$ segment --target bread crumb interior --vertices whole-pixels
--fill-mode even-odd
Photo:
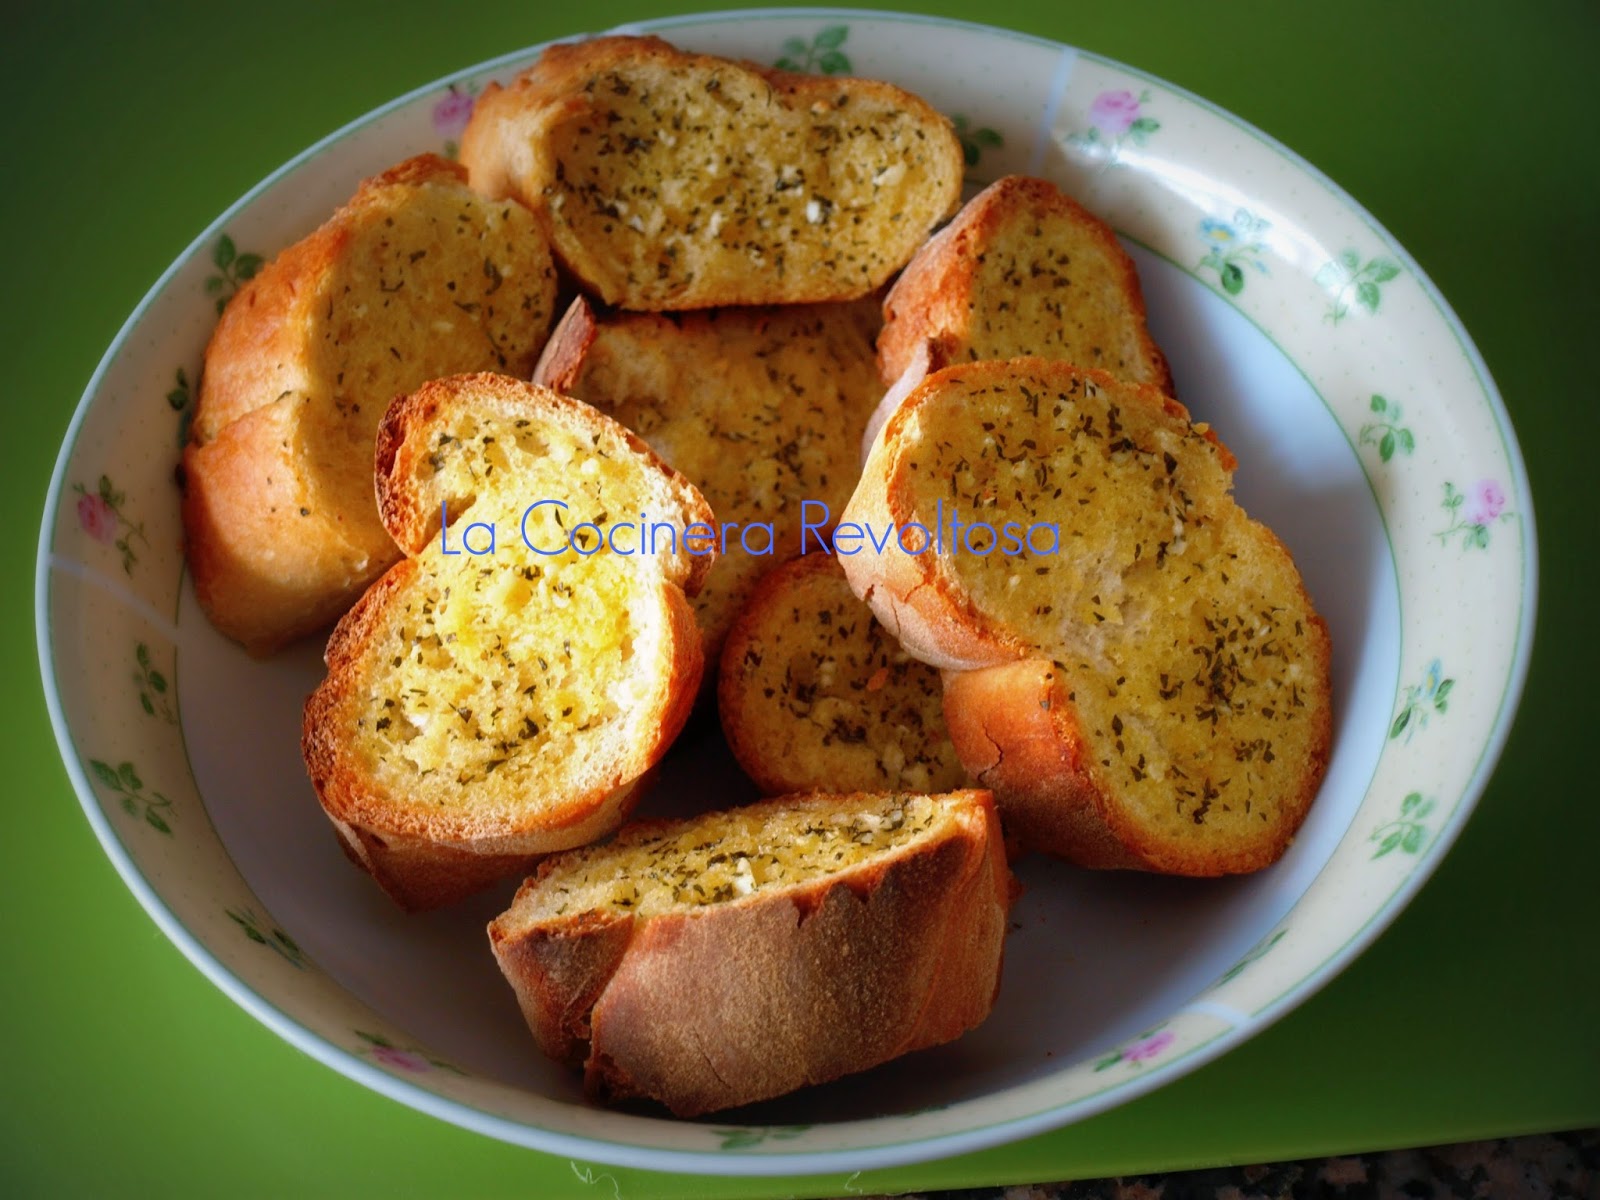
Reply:
[[[827,569],[807,571],[761,607],[743,654],[726,668],[737,672],[740,694],[738,719],[767,760],[767,768],[794,786],[869,791],[898,788],[938,792],[967,785],[943,718],[941,677],[936,669],[910,657],[851,590],[842,571],[830,555]]]
[[[646,827],[624,830],[614,841],[565,853],[541,876],[536,889],[519,900],[519,916],[532,923],[571,913],[591,911],[624,911],[647,917],[677,909],[703,907],[836,874],[894,848],[907,845],[955,818],[936,796],[885,794],[870,796],[812,796],[784,806],[764,805],[721,812],[664,828]]]
[[[432,379],[476,370],[524,371],[530,368],[549,326],[554,272],[531,213],[515,202],[483,200],[461,184],[429,183],[409,188],[404,203],[390,201],[355,223],[346,246],[317,285],[307,307],[318,319],[299,425],[299,454],[311,467],[308,502],[346,513],[372,513],[372,448],[376,431],[390,401]]]
[[[1310,627],[1314,617],[1287,551],[1235,509],[1220,454],[1199,429],[1148,404],[1122,403],[1087,379],[1018,368],[1009,377],[969,389],[953,384],[919,410],[907,454],[914,509],[929,525],[938,500],[968,521],[1057,524],[1060,555],[956,552],[939,561],[984,614],[1022,632],[1034,651],[1056,662],[1058,696],[1075,706],[1086,735],[1086,763],[1151,825],[1170,838],[1236,836],[1275,819],[1280,804],[1294,801],[1318,729],[1307,703],[1317,666]]]
[[[1065,211],[1034,202],[1016,211],[985,241],[967,303],[971,313],[969,338],[957,357],[968,361],[999,360],[1028,355],[1060,359],[1135,381],[1161,383],[1142,346],[1143,321],[1130,309],[1123,279],[1127,268],[1114,241],[1108,246]]]
[[[728,553],[719,558],[692,604],[709,642],[719,643],[758,577],[801,551],[802,500],[817,501],[836,519],[857,481],[860,438],[881,395],[872,346],[878,323],[876,302],[845,305],[797,305],[767,310],[727,310],[683,317],[631,316],[605,321],[570,392],[623,422],[701,490],[721,523],[738,523],[728,534]],[[756,522],[772,526],[771,554],[763,531],[745,533]]]
[[[539,507],[527,520],[528,540],[544,550],[565,545],[575,524],[623,519],[649,505],[637,462],[610,456],[605,439],[523,419],[455,413],[448,427],[438,431],[419,489],[466,498],[452,503],[450,545],[487,545],[483,531],[465,532],[470,521],[496,523],[495,553],[445,555],[437,535],[414,561],[418,578],[381,633],[382,645],[367,657],[378,665],[366,685],[354,746],[388,788],[420,807],[518,806],[523,786],[538,775],[540,789],[550,789],[551,772],[573,778],[627,731],[621,727],[656,685],[639,663],[651,663],[663,633],[658,603],[645,590],[661,586],[656,571],[604,547],[587,557],[570,548],[547,558],[527,548],[518,529],[522,511],[537,498],[562,498],[570,508]]]
[[[801,108],[790,107],[765,79],[741,69],[674,70],[653,64],[601,71],[585,83],[584,98],[549,134],[556,175],[545,191],[557,242],[569,254],[599,245],[607,255],[589,255],[603,293],[669,302],[701,277],[764,276],[780,288],[794,275],[835,281],[823,294],[864,293],[892,271],[942,212],[948,172],[922,125],[926,118],[896,107],[883,96],[846,92]]]

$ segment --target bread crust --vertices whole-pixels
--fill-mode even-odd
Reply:
[[[226,426],[206,445],[189,444],[183,452],[181,509],[187,562],[199,601],[215,626],[259,657],[337,619],[372,575],[397,557],[398,551],[383,533],[351,526],[326,506],[311,504],[288,444],[293,435],[295,397],[290,397],[250,412]]]
[[[1006,839],[1018,851],[1039,851],[1091,869],[1129,869],[1201,877],[1253,872],[1273,863],[1286,851],[1317,793],[1331,750],[1331,717],[1325,705],[1299,791],[1283,799],[1280,819],[1272,823],[1258,840],[1245,844],[1176,847],[1170,840],[1150,837],[1103,786],[1098,769],[1089,755],[1059,668],[1048,660],[1031,658],[982,670],[945,673],[945,719],[960,758],[976,782],[1003,796]],[[1320,645],[1325,674],[1329,647],[1325,623],[1315,617],[1313,637]]]
[[[631,915],[589,913],[555,928],[512,933],[502,916],[488,926],[492,950],[507,981],[511,984],[520,1008],[540,1050],[549,1057],[570,1067],[583,1067],[591,1036],[590,1015],[628,950],[637,923]]]
[[[1276,796],[1276,818],[1234,843],[1199,838],[1179,842],[1138,824],[1091,757],[1063,667],[1048,660],[1015,629],[971,605],[939,555],[864,555],[840,559],[852,585],[912,654],[943,669],[945,720],[960,760],[974,781],[995,791],[1014,849],[1041,851],[1092,868],[1130,868],[1204,877],[1252,871],[1276,861],[1287,848],[1321,785],[1331,751],[1331,649],[1326,622],[1316,613],[1297,573],[1293,575],[1302,607],[1308,662],[1306,750],[1291,793]],[[919,409],[945,386],[1010,370],[1045,370],[1078,376],[1118,394],[1124,404],[1153,404],[1175,419],[1189,421],[1184,406],[1150,386],[1120,383],[1106,374],[1037,359],[1018,359],[1006,364],[978,363],[946,368],[916,383],[884,424],[844,518],[876,526],[909,520],[912,509],[911,466],[901,434],[915,427]],[[1290,559],[1289,551],[1271,531],[1253,522],[1259,553]],[[1228,473],[1237,463],[1213,432],[1197,425]]]
[[[1116,818],[1084,747],[1081,729],[1050,660],[1031,658],[975,671],[944,673],[944,703],[946,722],[959,755],[976,782],[1005,796],[1004,825],[1008,841],[1019,850],[1039,850],[1085,867],[1163,869],[1132,851]]]
[[[655,36],[607,36],[549,47],[534,65],[506,86],[490,83],[479,96],[461,144],[461,161],[468,167],[473,187],[490,196],[515,196],[534,209],[564,266],[591,292],[610,304],[644,312],[728,306],[853,300],[871,293],[908,261],[931,226],[958,206],[962,169],[961,148],[949,120],[918,97],[884,82],[790,73],[751,62],[683,52]],[[553,135],[566,125],[607,118],[606,99],[595,95],[594,81],[612,71],[653,71],[720,84],[719,78],[735,74],[754,83],[773,104],[795,114],[832,111],[839,96],[884,101],[917,119],[920,148],[932,155],[941,174],[928,222],[916,228],[894,226],[886,233],[896,252],[869,276],[847,280],[839,270],[779,273],[758,262],[739,271],[699,271],[679,286],[661,288],[653,280],[621,280],[608,263],[609,256],[584,242],[546,200],[549,188],[568,174],[552,145]],[[619,216],[618,238],[634,236]]]
[[[360,681],[357,668],[374,630],[384,624],[386,606],[402,602],[415,564],[406,559],[387,572],[337,625],[328,647],[329,675],[306,702],[302,725],[302,754],[319,801],[350,854],[404,910],[419,911],[454,902],[498,880],[528,871],[548,853],[589,843],[613,831],[626,819],[645,790],[653,769],[687,721],[704,667],[694,615],[678,589],[663,585],[661,599],[669,618],[656,668],[660,682],[641,722],[644,737],[627,742],[605,779],[565,793],[558,802],[525,814],[520,821],[486,824],[459,809],[431,813],[400,804],[353,760],[343,734],[345,702]]]
[[[270,261],[230,299],[207,346],[191,432],[181,460],[186,554],[202,606],[218,629],[257,656],[265,656],[335,620],[371,581],[401,556],[373,514],[349,512],[312,484],[301,428],[302,416],[332,384],[316,372],[314,358],[333,315],[321,285],[344,262],[360,232],[384,218],[414,190],[434,185],[454,187],[469,197],[463,166],[426,153],[369,178],[323,225]],[[544,321],[555,294],[548,253],[542,248],[522,248],[545,272]],[[387,404],[392,395],[370,396],[353,386],[349,395],[359,404]],[[357,321],[341,313],[341,337],[360,337],[346,329]],[[339,454],[339,447],[316,445],[310,455]],[[507,364],[514,371],[531,367],[531,358]]]
[[[982,669],[1027,656],[1027,643],[1014,631],[981,615],[965,598],[943,565],[942,557],[931,551],[919,555],[863,553],[840,559],[852,587],[912,655],[945,671]],[[911,467],[900,433],[914,427],[919,407],[932,400],[943,386],[983,372],[1009,370],[1005,363],[960,363],[918,378],[928,356],[914,352],[906,375],[888,394],[903,396],[892,413],[873,416],[881,425],[871,444],[858,486],[840,519],[879,528],[908,521],[911,510]],[[1035,358],[1008,360],[1020,370],[1066,370],[1100,387],[1116,389],[1136,402],[1159,406],[1168,416],[1187,422],[1190,418],[1185,406],[1151,386],[1123,383],[1106,373]],[[1237,461],[1212,430],[1196,425],[1217,450],[1224,469],[1231,472]]]
[[[657,606],[662,616],[662,633],[654,660],[637,666],[653,682],[626,736],[612,746],[604,772],[566,780],[560,795],[546,795],[514,816],[482,816],[467,805],[433,810],[405,803],[365,769],[351,747],[349,731],[356,701],[363,696],[375,646],[395,607],[406,603],[420,570],[412,557],[387,571],[337,623],[326,646],[327,677],[305,702],[301,746],[311,781],[346,850],[404,909],[415,910],[452,902],[498,879],[527,870],[544,854],[588,843],[614,830],[627,817],[660,759],[686,722],[703,672],[702,642],[683,588],[697,586],[710,562],[684,555],[634,597],[637,604]],[[430,533],[423,526],[425,509],[404,497],[417,484],[418,451],[443,405],[505,406],[529,419],[594,430],[622,439],[644,459],[640,468],[656,471],[695,517],[710,512],[696,492],[620,426],[579,402],[503,377],[477,374],[434,381],[390,406],[380,442],[387,459],[385,516],[414,555],[438,532],[437,512]]]
[[[602,1100],[653,1099],[684,1118],[745,1104],[871,1067],[905,1053],[952,1040],[987,1016],[998,987],[1006,919],[1014,890],[989,793],[954,793],[959,809],[954,828],[860,864],[838,875],[717,905],[645,918],[578,915],[528,927],[516,919],[516,904],[488,927],[491,944],[540,1045],[567,1061],[583,1060],[586,1091]]]
[[[407,554],[416,555],[440,533],[439,505],[424,499],[416,481],[431,450],[424,434],[442,407],[455,402],[459,392],[470,391],[479,407],[496,406],[517,411],[523,418],[584,433],[601,427],[624,443],[661,482],[657,489],[664,506],[683,514],[685,524],[714,522],[713,511],[698,490],[630,429],[590,405],[561,393],[559,388],[536,381],[531,384],[494,373],[482,372],[429,381],[412,393],[394,400],[379,426],[375,449],[375,472],[378,509],[387,533]],[[677,554],[653,557],[665,567],[665,579],[691,596],[697,595],[716,560],[715,555]]]
[[[553,329],[531,377],[532,381],[567,395],[580,377],[585,360],[598,335],[599,323],[595,309],[584,297],[578,296],[568,307]]]
[[[938,557],[931,551],[921,554],[876,554],[869,551],[851,556],[838,556],[852,589],[910,654],[942,670],[971,670],[1011,660],[1024,650],[1024,642],[1004,630],[983,626],[939,567]],[[880,423],[856,489],[840,517],[840,523],[852,522],[881,530],[887,523],[897,526],[906,518],[909,505],[908,472],[898,434],[914,420],[917,407],[933,395],[943,372],[905,386],[925,365],[922,355],[914,359],[908,377],[898,382],[885,399],[900,394],[898,405],[884,419],[881,412],[872,419]]]
[[[310,285],[335,263],[351,240],[353,232],[369,214],[383,211],[389,189],[440,183],[466,185],[468,172],[460,164],[433,154],[422,153],[363,181],[352,198],[316,230],[281,252],[240,288],[224,309],[206,349],[192,429],[194,441],[202,445],[216,437],[230,423],[269,403],[286,390],[304,392],[309,378],[301,348],[303,333],[300,323],[307,319],[316,293]]]
[[[1139,378],[1168,395],[1175,395],[1169,364],[1146,328],[1146,307],[1134,262],[1109,226],[1047,180],[1009,175],[988,186],[920,249],[898,278],[884,301],[885,323],[878,340],[879,371],[886,386],[898,379],[911,363],[914,352],[926,342],[931,371],[968,359],[967,349],[975,339],[973,297],[979,286],[978,276],[986,249],[1007,223],[1023,218],[1069,223],[1077,236],[1099,249],[1120,293],[1122,318],[1135,332]]]

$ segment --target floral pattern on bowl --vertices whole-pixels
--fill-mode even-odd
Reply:
[[[1198,262],[1198,269],[1216,271],[1221,289],[1231,295],[1238,295],[1244,288],[1247,277],[1245,271],[1247,267],[1262,275],[1268,274],[1269,270],[1264,260],[1267,249],[1262,237],[1270,227],[1270,223],[1241,208],[1227,221],[1214,217],[1203,218],[1198,225],[1200,234],[1208,253]]]
[[[1128,88],[1113,88],[1099,92],[1090,103],[1085,114],[1086,128],[1072,135],[1071,143],[1085,151],[1114,161],[1124,146],[1143,147],[1161,127],[1161,122],[1148,113],[1153,94],[1147,87],[1136,93]]]
[[[598,1161],[669,1170],[850,1171],[1001,1142],[1084,1118],[1189,1071],[1265,1027],[1356,954],[1397,914],[1459,833],[1509,727],[1527,660],[1535,571],[1531,497],[1505,410],[1463,330],[1400,246],[1341,191],[1240,121],[1133,68],[1034,38],[948,21],[817,9],[658,21],[642,27],[690,47],[816,73],[889,78],[918,90],[957,122],[969,170],[1033,169],[1066,185],[1128,237],[1152,297],[1181,330],[1194,304],[1245,386],[1237,408],[1180,375],[1185,397],[1241,454],[1240,481],[1259,488],[1337,629],[1366,631],[1340,643],[1340,733],[1330,780],[1289,857],[1253,881],[1247,917],[1211,920],[1204,902],[1107,918],[1106,945],[1150,961],[1107,1016],[1063,1014],[1061,962],[1097,953],[1044,873],[1020,906],[997,1015],[962,1043],[846,1082],[749,1124],[668,1121],[584,1107],[569,1076],[537,1060],[508,990],[491,978],[476,915],[460,916],[461,938],[420,936],[345,865],[295,762],[270,758],[272,745],[293,747],[299,703],[320,669],[315,646],[255,664],[215,635],[199,615],[177,554],[175,470],[204,346],[219,309],[276,253],[347,194],[351,182],[432,146],[454,153],[478,93],[528,63],[531,51],[458,73],[362,120],[254,189],[197,238],[111,346],[61,450],[42,533],[38,583],[41,663],[62,758],[105,851],[164,932],[222,988],[308,1053],[384,1094],[493,1136]],[[1360,512],[1333,512],[1337,537],[1300,498],[1301,462],[1329,463]],[[272,736],[225,744],[215,680],[233,678]],[[967,1068],[1001,1032],[1030,1051],[978,1086]],[[1347,571],[1333,558],[1356,526],[1371,540],[1365,575]],[[319,903],[362,933],[354,950],[320,919]],[[392,1021],[388,998],[407,988],[410,1021]],[[1169,946],[1147,936],[1166,921],[1183,936]],[[1391,609],[1357,607],[1377,592],[1398,598]]]
[[[459,155],[459,141],[469,122],[476,103],[477,89],[475,84],[469,82],[449,85],[444,96],[432,106],[431,119],[434,131],[443,141],[444,157],[455,158]]]

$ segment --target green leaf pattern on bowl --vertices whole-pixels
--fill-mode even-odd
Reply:
[[[264,923],[250,907],[244,907],[237,909],[225,909],[226,914],[242,931],[249,940],[270,950],[297,969],[304,969],[308,963],[303,952],[293,938],[280,928],[269,922]]]
[[[796,73],[819,73],[825,75],[849,75],[853,69],[851,61],[841,48],[848,39],[849,29],[848,25],[833,25],[821,29],[809,42],[799,37],[790,37],[782,43],[783,54],[774,61],[774,66],[779,69]]]
[[[131,576],[133,567],[138,560],[135,542],[145,546],[149,545],[142,521],[133,521],[125,512],[126,494],[116,488],[109,474],[101,474],[93,490],[82,482],[74,483],[72,491],[79,497],[76,503],[76,513],[80,528],[97,542],[111,545],[119,552],[124,573]]]
[[[1360,254],[1354,248],[1346,248],[1336,259],[1328,261],[1314,276],[1315,283],[1330,294],[1330,303],[1324,319],[1337,326],[1356,308],[1373,316],[1379,311],[1382,295],[1382,286],[1396,279],[1401,273],[1401,267],[1388,257],[1376,256],[1363,262]]]
[[[1401,406],[1374,392],[1368,406],[1376,419],[1362,425],[1359,433],[1359,444],[1376,446],[1381,462],[1388,463],[1397,452],[1404,456],[1412,455],[1416,446],[1416,439],[1411,429],[1401,424],[1403,414]]]
[[[1128,145],[1144,147],[1152,135],[1160,130],[1161,122],[1149,114],[1147,107],[1152,101],[1152,91],[1146,87],[1136,94],[1130,89],[1114,88],[1100,91],[1093,99],[1086,115],[1087,129],[1073,134],[1067,139],[1069,144],[1092,155],[1104,157],[1108,162],[1114,162],[1122,149]]]
[[[178,716],[173,704],[167,676],[153,666],[149,647],[144,641],[136,642],[135,653],[136,669],[132,676],[137,686],[141,709],[149,716],[157,717],[172,725],[178,724]]]
[[[1160,1057],[1177,1039],[1176,1034],[1162,1024],[1146,1032],[1095,1063],[1094,1072],[1102,1072],[1120,1064],[1136,1070],[1144,1068],[1145,1064]]]
[[[172,800],[157,791],[146,791],[144,784],[132,762],[124,761],[114,767],[107,762],[97,759],[89,759],[89,765],[95,780],[118,797],[118,805],[128,816],[141,817],[147,825],[158,832],[170,836],[173,831],[167,819],[171,814]]]
[[[1280,928],[1247,953],[1218,979],[1218,984],[1225,984],[1236,978],[1250,966],[1268,953],[1281,941],[1288,931]]]
[[[1379,844],[1372,856],[1373,860],[1380,859],[1397,850],[1412,855],[1418,854],[1425,844],[1428,833],[1424,820],[1433,810],[1434,801],[1424,798],[1420,792],[1413,791],[1403,798],[1399,815],[1375,829],[1368,840]]]
[[[353,1031],[364,1044],[357,1052],[386,1067],[411,1074],[425,1074],[437,1070],[464,1077],[466,1073],[451,1063],[433,1056],[415,1046],[403,1047],[384,1035],[358,1029]]]
[[[1497,523],[1513,519],[1514,514],[1506,509],[1506,492],[1495,479],[1484,479],[1475,484],[1466,492],[1462,492],[1450,481],[1444,481],[1442,505],[1451,523],[1434,535],[1444,545],[1459,537],[1461,551],[1484,550],[1489,547],[1491,527]]]
[[[777,1141],[795,1139],[813,1127],[809,1124],[782,1126],[749,1126],[713,1128],[708,1131],[711,1135],[720,1139],[718,1150],[742,1150],[758,1146],[770,1140]]]

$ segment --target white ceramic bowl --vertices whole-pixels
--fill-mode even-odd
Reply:
[[[1405,905],[1457,836],[1501,749],[1523,681],[1533,623],[1536,568],[1530,492],[1507,415],[1483,364],[1451,310],[1404,250],[1342,190],[1279,144],[1202,100],[1130,68],[1031,37],[940,19],[793,9],[696,17],[648,25],[688,48],[890,80],[914,89],[958,121],[975,185],[1012,171],[1042,174],[1062,184],[1122,232],[1141,268],[1152,325],[1194,415],[1212,422],[1238,456],[1237,495],[1288,542],[1333,633],[1337,740],[1326,782],[1302,832],[1282,862],[1253,877],[1212,882],[1085,872],[1029,860],[996,1013],[960,1042],[722,1120],[692,1123],[605,1111],[583,1104],[574,1078],[539,1058],[488,952],[482,925],[506,896],[408,919],[345,862],[307,784],[297,747],[301,701],[320,676],[319,645],[257,663],[215,634],[197,608],[182,565],[173,471],[217,306],[259,262],[312,229],[366,177],[420,150],[450,151],[476,91],[533,59],[528,49],[404,97],[311,147],[228,209],[161,277],[118,335],[88,387],[59,454],[41,534],[37,584],[38,644],[55,729],[69,773],[106,852],[165,933],[229,995],[295,1045],[358,1081],[425,1111],[499,1138],[582,1159],[679,1171],[776,1174],[877,1168],[979,1148],[1087,1117],[1197,1068],[1287,1012],[1346,965]],[[674,749],[655,808],[688,787],[732,801],[751,793],[703,725]]]

